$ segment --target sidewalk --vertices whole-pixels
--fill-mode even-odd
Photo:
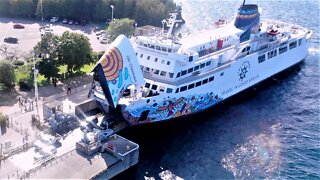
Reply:
[[[58,83],[56,87],[52,85],[41,87],[38,88],[39,96],[39,102],[41,103],[42,100],[54,95],[66,93],[67,95],[67,88],[70,87],[71,89],[71,93],[75,93],[73,92],[78,88],[82,86],[87,85],[92,83],[92,76],[86,75],[82,75],[84,76],[75,77],[68,79]],[[30,99],[34,98],[34,90],[28,91],[24,91],[16,90],[16,91],[8,93],[9,94],[1,94],[0,97],[0,112],[9,115],[19,112],[21,112],[19,106],[17,96],[21,96],[25,98],[30,98]]]

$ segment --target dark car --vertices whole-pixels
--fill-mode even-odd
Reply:
[[[15,37],[6,37],[5,39],[4,37],[4,42],[9,43],[17,43],[18,41],[19,40]]]
[[[13,27],[15,29],[24,29],[26,27],[20,24],[14,24]]]

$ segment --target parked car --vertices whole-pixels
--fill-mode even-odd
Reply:
[[[63,22],[63,24],[68,24],[68,19],[64,19]]]
[[[94,34],[97,36],[101,36],[106,35],[106,31],[104,30],[100,30],[102,31],[98,31]]]
[[[4,42],[9,43],[17,43],[18,41],[19,40],[15,37],[11,37],[13,36],[4,38]]]
[[[24,29],[26,27],[20,24],[14,24],[13,27],[15,29]]]
[[[100,43],[103,44],[107,44],[108,42],[108,38],[104,37],[101,37]]]
[[[73,25],[73,20],[71,20],[67,23],[70,25]]]
[[[53,17],[50,19],[50,23],[55,23],[60,19],[57,17]]]

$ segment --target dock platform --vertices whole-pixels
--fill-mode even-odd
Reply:
[[[20,172],[16,175],[18,179],[109,179],[124,171],[138,163],[139,157],[139,145],[127,139],[116,134],[114,134],[108,138],[105,142],[105,148],[102,153],[100,149],[92,155],[87,155],[81,150],[74,148],[66,153],[59,156],[48,158],[40,163],[39,165],[27,171]]]

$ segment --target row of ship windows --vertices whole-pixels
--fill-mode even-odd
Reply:
[[[202,80],[195,83],[190,84],[185,86],[183,86],[179,88],[177,88],[175,93],[177,93],[182,92],[187,90],[192,89],[195,87],[199,87],[200,86],[209,83],[207,82],[212,82],[214,80],[214,76],[211,77],[207,79]],[[158,85],[154,84],[146,83],[145,86],[147,88],[149,88],[155,91],[157,91],[158,89]],[[167,88],[166,91],[166,93],[172,93],[173,91],[173,89],[171,88]],[[162,92],[164,92],[165,88],[166,87],[160,86],[159,87],[159,91]]]
[[[267,53],[268,59],[270,59],[276,56],[277,56],[277,49],[270,51]],[[286,46],[281,45],[283,46],[279,47],[279,54],[281,54],[287,51],[288,49],[288,47]],[[289,45],[289,50],[290,50],[297,47],[297,41],[293,41],[295,42],[291,42]],[[258,58],[258,62],[261,63],[265,61],[266,59],[266,57],[264,53],[262,56],[261,54]],[[302,39],[299,39],[299,46],[301,45]]]
[[[201,63],[201,64],[194,67],[190,68],[187,70],[182,70],[181,72],[177,73],[177,76],[175,77],[180,78],[178,77],[183,76],[187,74],[191,73],[207,66],[210,66],[211,65],[211,61],[207,61],[209,62]]]
[[[158,58],[157,57],[153,60],[156,62],[158,62]],[[162,58],[161,63],[164,64],[165,62],[164,58],[163,60]],[[140,57],[141,58],[143,58],[143,54],[141,52]],[[167,61],[166,64],[169,65],[170,65],[170,61]],[[150,56],[147,56],[147,60],[150,60]],[[135,54],[138,55],[138,53]]]
[[[152,73],[156,75],[159,75],[164,77],[168,76],[166,77],[172,78],[174,77],[174,73],[166,72],[167,71],[162,71],[155,69],[147,67],[145,67],[141,65],[141,67],[142,71],[149,72],[147,73]]]
[[[187,90],[192,89],[195,87],[198,87],[214,80],[214,76],[211,77],[207,79],[202,80],[195,83],[190,84],[186,86],[183,86],[179,88],[177,88],[175,93],[182,92]]]
[[[166,72],[167,71],[162,71],[155,69],[147,67],[145,67],[141,65],[142,72],[143,71],[150,73],[150,72],[156,75],[159,75],[164,77],[168,76],[166,77],[172,78],[174,77],[174,73]],[[187,69],[189,70],[184,70],[178,73],[177,74],[176,78],[180,78],[178,77],[183,76],[185,75],[196,71],[207,66],[209,66],[211,65],[211,61],[207,61],[209,62],[201,63],[201,64],[194,67]]]
[[[157,50],[160,50],[165,52],[169,52],[170,53],[175,51],[171,48],[163,47],[161,47],[156,45],[144,43],[143,42],[139,42],[139,45],[149,48]]]
[[[157,91],[158,89],[158,85],[154,84],[146,83],[145,86],[146,88],[150,88],[155,91]],[[167,88],[166,91],[166,93],[172,93],[173,91],[173,89],[171,88]],[[164,92],[165,88],[166,87],[160,86],[159,87],[159,91],[162,92]]]

